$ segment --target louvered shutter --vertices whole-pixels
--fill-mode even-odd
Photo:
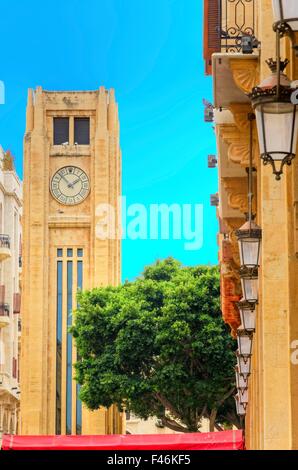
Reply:
[[[221,30],[220,9],[221,0],[204,0],[204,49],[205,69],[205,73],[208,75],[212,74],[212,60],[211,58],[213,53],[221,51],[220,30]]]

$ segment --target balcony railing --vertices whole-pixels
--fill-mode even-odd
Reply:
[[[0,303],[0,316],[9,316],[10,309],[9,304],[5,303]]]
[[[242,37],[247,35],[254,37],[256,33],[256,23],[255,4],[255,0],[219,0],[219,29],[221,45],[221,52],[242,52]]]
[[[10,249],[10,236],[8,235],[0,234],[0,248],[6,248]]]
[[[206,74],[212,74],[212,54],[218,52],[226,52],[230,53],[241,52],[252,53],[252,47],[256,47],[258,43],[255,39],[256,33],[256,0],[204,0],[204,54]],[[247,39],[251,39],[251,43],[248,48],[249,40]],[[246,36],[246,41],[243,40]]]

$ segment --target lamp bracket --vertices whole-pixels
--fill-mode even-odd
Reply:
[[[271,165],[273,170],[273,174],[275,175],[276,180],[280,180],[283,173],[283,169],[284,165],[286,165],[290,166],[292,161],[295,157],[295,154],[290,153],[286,154],[282,161],[278,160],[280,161],[280,167],[279,171],[276,167],[276,164],[277,160],[274,160],[271,155],[271,154],[278,153],[280,154],[282,152],[271,152],[269,153],[261,154],[261,158],[263,161],[264,165],[270,164]]]

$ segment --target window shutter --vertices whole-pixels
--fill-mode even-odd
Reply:
[[[221,50],[220,30],[221,30],[220,12],[220,8],[221,0],[204,0],[204,51],[205,69],[205,73],[208,75],[212,74],[212,54],[216,52],[220,52]]]
[[[54,118],[54,145],[60,145],[69,142],[69,118]]]
[[[75,118],[74,121],[74,142],[78,144],[79,145],[89,145],[90,143],[90,119],[88,118]]]
[[[21,303],[21,294],[19,293],[14,293],[14,299],[13,312],[14,314],[18,314],[20,313]]]

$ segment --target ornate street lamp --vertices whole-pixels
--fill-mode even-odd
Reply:
[[[254,304],[258,301],[258,272],[262,232],[261,228],[253,222],[251,213],[249,215],[249,220],[240,229],[235,232],[238,239],[240,258],[240,273],[243,295],[245,301]]]
[[[251,333],[247,331],[241,325],[241,327],[237,329],[237,337],[238,345],[240,356],[244,357],[245,358],[250,358],[252,354],[252,347],[253,337],[252,333]]]
[[[248,388],[248,378],[243,376],[244,375],[240,374],[239,367],[237,364],[235,368],[236,384],[236,388],[239,389],[243,389],[243,390]]]
[[[236,354],[237,356],[237,364],[239,372],[239,374],[243,376],[246,381],[250,375],[251,371],[251,358],[245,356],[245,357],[241,355],[239,349]]]
[[[241,417],[246,415],[246,406],[240,401],[240,397],[238,393],[233,397],[235,398],[235,402],[236,406],[237,415]]]
[[[297,110],[297,106],[291,102],[291,95],[297,90],[291,86],[291,82],[283,72],[289,61],[284,61],[268,59],[267,63],[272,71],[272,75],[264,80],[261,84],[253,89],[250,95],[253,107],[255,111],[261,156],[265,165],[271,164],[273,171],[277,180],[281,180],[281,176],[285,164],[290,165],[296,153],[298,123]],[[280,39],[278,38],[278,45]]]
[[[241,280],[242,290],[245,301],[253,303],[256,303],[258,299],[258,278],[256,274],[256,276],[246,275],[242,275]]]
[[[247,274],[258,274],[259,261],[260,257],[260,249],[261,245],[262,231],[260,227],[251,220],[249,220],[236,231],[236,235],[238,240],[240,257],[240,262],[241,268],[240,273]]]
[[[242,389],[238,390],[238,394],[239,396],[240,402],[244,407],[246,409],[248,402],[248,388],[244,389]]]
[[[241,355],[239,349],[236,354],[237,356],[237,364],[239,372],[239,374],[243,376],[246,381],[250,375],[251,371],[251,358],[249,357],[245,357]]]
[[[240,274],[244,301],[256,304],[258,297],[258,271],[260,255],[260,250],[262,234],[261,228],[253,221],[254,217],[252,212],[253,190],[253,122],[255,118],[254,114],[250,113],[248,115],[248,119],[250,123],[250,150],[249,157],[248,180],[248,209],[247,220],[243,226],[235,232],[238,240],[240,256]]]
[[[256,314],[255,303],[253,302],[249,302],[247,301],[243,298],[241,301],[236,304],[238,308],[240,313],[241,323],[244,329],[248,332],[253,333],[255,332],[256,324]]]

